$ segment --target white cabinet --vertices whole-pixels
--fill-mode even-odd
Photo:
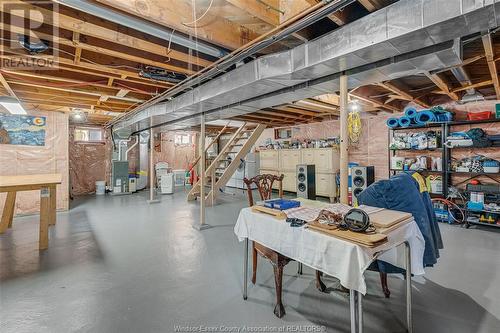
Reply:
[[[315,157],[314,155],[315,149],[303,149],[301,150],[302,160],[302,164],[315,164]]]
[[[335,174],[316,173],[316,194],[322,196],[326,196],[331,197],[335,195],[336,191]]]
[[[295,192],[297,191],[296,184],[296,173],[294,172],[284,172],[283,187],[283,189],[284,191]]]
[[[280,170],[291,171],[295,172],[297,164],[301,164],[301,151],[297,149],[286,149],[282,150],[279,150],[279,152]]]
[[[264,150],[259,153],[260,155],[260,167],[261,169],[274,170],[278,170],[279,166],[279,151],[275,150]]]
[[[316,177],[316,195],[329,197],[331,199],[336,198],[336,190],[335,175],[339,170],[339,151],[333,148],[309,148],[305,149],[264,150],[260,152],[260,174],[269,174],[284,175],[283,184],[283,191],[296,192],[296,164],[311,164],[315,165]],[[278,189],[276,182],[272,188]]]

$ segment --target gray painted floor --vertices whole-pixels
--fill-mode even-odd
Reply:
[[[198,204],[186,202],[184,193],[177,193],[173,196],[163,196],[161,204],[149,205],[145,202],[146,193],[119,197],[90,197],[75,200],[70,212],[58,214],[58,225],[50,230],[50,245],[48,250],[40,254],[37,249],[38,216],[15,218],[13,229],[0,236],[0,332],[174,332],[177,326],[223,327],[227,332],[231,326],[252,328],[272,332],[284,327],[284,331],[321,329],[324,325],[327,332],[347,332],[349,328],[348,296],[333,289],[338,285],[333,278],[325,278],[331,293],[323,294],[314,289],[313,270],[305,268],[303,276],[296,276],[296,263],[287,265],[284,281],[284,299],[287,315],[280,320],[273,315],[274,285],[271,265],[263,260],[259,261],[257,285],[249,287],[249,300],[242,301],[242,274],[243,246],[232,233],[239,209],[246,203],[242,196],[224,196],[221,204],[208,210],[208,221],[214,228],[200,232],[191,227],[193,221],[198,221]],[[428,269],[425,277],[416,279],[414,285],[414,316],[416,332],[500,332],[500,233],[489,229],[467,229],[443,225],[442,231],[446,247],[436,267]],[[392,294],[390,299],[383,298],[377,273],[367,272],[369,294],[365,299],[365,332],[404,332],[404,284],[398,276],[391,276],[388,281]]]

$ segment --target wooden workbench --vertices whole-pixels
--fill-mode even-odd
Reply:
[[[15,209],[16,192],[23,191],[40,190],[40,216],[39,239],[39,249],[42,250],[48,248],[48,226],[56,224],[56,186],[62,182],[62,178],[61,174],[37,174],[35,175],[0,176],[0,192],[7,192],[7,195],[0,223],[0,234],[4,233],[7,229],[12,227],[12,223]]]

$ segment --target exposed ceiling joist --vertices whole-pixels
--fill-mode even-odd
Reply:
[[[397,86],[390,82],[384,82],[377,84],[381,87],[394,93],[395,94],[400,96],[404,98],[405,100],[414,102],[419,105],[425,108],[429,108],[430,106],[429,104],[419,98],[414,97],[406,91]]]
[[[486,35],[482,36],[482,40],[488,66],[489,70],[493,83],[495,91],[496,97],[498,99],[500,99],[500,83],[496,65],[495,61],[495,57],[493,45],[491,37],[491,33]]]
[[[425,75],[442,91],[452,99],[452,100],[457,101],[460,99],[458,95],[454,92],[451,91],[449,86],[442,77],[438,74],[432,74],[426,71]]]
[[[493,85],[493,80],[486,80],[477,83],[462,87],[453,89],[451,91],[455,93],[458,92],[465,91],[470,89],[481,88],[481,87]]]
[[[242,0],[226,0],[227,2],[236,7],[243,10],[249,14],[256,17],[261,20],[273,26],[279,25],[279,13],[275,10],[274,10],[269,6],[264,5],[263,3],[255,0],[254,1]]]
[[[368,103],[376,107],[388,110],[394,112],[400,112],[402,111],[398,108],[394,106],[389,104],[385,104],[376,100],[372,98],[366,97],[352,91],[348,94],[360,100]]]
[[[193,16],[193,9],[190,3],[174,0],[158,0],[144,1],[140,2],[141,6],[132,1],[114,0],[95,0],[99,3],[130,13],[139,17],[176,30],[192,36],[195,31],[192,22],[196,20]],[[252,31],[223,18],[218,17],[209,11],[203,18],[196,23],[196,30],[198,38],[223,46],[230,49],[236,49],[243,45],[248,41],[252,40],[258,37],[256,33]]]

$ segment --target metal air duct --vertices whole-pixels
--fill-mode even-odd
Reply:
[[[349,86],[353,87],[442,68],[458,64],[457,43],[448,47],[452,54],[442,49],[435,54],[429,51],[433,46],[467,35],[495,28],[500,24],[500,1],[456,0],[402,0],[334,31],[324,36],[288,51],[267,55],[239,67],[178,96],[172,100],[151,106],[119,122],[115,128],[132,126],[132,131],[140,131],[159,124],[181,120],[190,126],[198,120],[186,120],[203,112],[216,119],[252,112],[258,109],[338,90],[333,79],[321,82],[322,78],[338,75],[343,71],[360,70],[349,76]],[[288,90],[288,93],[278,94],[279,98],[275,98],[273,92]],[[271,104],[266,100],[273,94],[272,101],[281,103]],[[378,61],[389,62],[382,66]],[[431,53],[421,54],[419,50]],[[303,84],[306,88],[298,88]]]

